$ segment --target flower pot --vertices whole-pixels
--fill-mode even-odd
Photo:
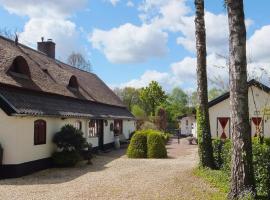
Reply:
[[[120,149],[120,137],[119,136],[115,136],[114,139],[114,145],[116,149]]]

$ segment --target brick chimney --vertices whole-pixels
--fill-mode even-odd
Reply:
[[[55,43],[51,40],[53,39],[49,39],[46,41],[44,41],[44,37],[42,37],[41,40],[41,42],[37,42],[37,47],[38,51],[40,51],[44,53],[49,57],[55,59]]]

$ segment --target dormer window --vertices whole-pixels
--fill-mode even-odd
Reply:
[[[72,76],[71,77],[69,81],[68,87],[75,89],[78,89],[79,87],[79,85],[76,77],[74,75]]]
[[[18,76],[24,78],[30,78],[30,72],[28,64],[26,60],[21,56],[17,56],[13,61],[12,65],[10,66],[9,71],[12,75]]]

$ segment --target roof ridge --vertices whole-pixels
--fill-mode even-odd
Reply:
[[[81,69],[75,67],[58,59],[54,58],[52,58],[48,56],[44,53],[40,51],[38,51],[38,50],[26,45],[19,42],[18,41],[18,46],[22,46],[20,47],[26,48],[30,50],[40,54],[47,57],[49,59],[55,61],[57,65],[59,61],[60,64],[68,65],[67,66],[73,69],[77,70],[91,74],[96,75],[95,73],[91,72]],[[13,43],[14,43],[14,40],[11,39],[3,36],[4,35],[0,35],[0,39],[2,39],[8,42]]]

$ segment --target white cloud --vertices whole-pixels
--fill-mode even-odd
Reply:
[[[56,55],[58,55],[64,58],[66,58],[72,51],[76,51],[78,47],[76,43],[77,40],[79,36],[77,35],[79,34],[76,29],[76,25],[72,22],[68,20],[64,20],[60,19],[56,20],[52,19],[36,18],[32,18],[25,24],[24,29],[22,33],[20,33],[20,41],[30,46],[31,46],[35,47],[37,41],[41,41],[41,36],[46,36],[45,40],[46,39],[52,38],[53,40],[56,44]]]
[[[171,77],[171,74],[165,72],[161,72],[154,70],[148,70],[142,74],[138,79],[134,79],[125,83],[120,84],[119,86],[120,88],[127,87],[132,87],[139,88],[147,86],[151,81],[156,81],[160,83],[158,84],[161,84],[165,90],[170,90],[172,87],[177,86],[181,83],[178,79],[174,79],[177,77]]]
[[[24,16],[28,16],[29,19],[24,26],[23,30],[20,34],[19,40],[23,43],[32,47],[36,47],[36,42],[40,40],[41,37],[49,38],[53,39],[56,43],[56,55],[61,58],[65,59],[70,52],[77,50],[80,48],[77,43],[79,33],[77,30],[76,24],[69,19],[77,10],[83,8],[86,3],[86,0],[46,0],[48,1],[40,0],[24,0],[26,1],[16,0],[11,1],[9,0],[0,0],[0,2],[5,9],[9,12],[17,15]]]
[[[120,0],[107,0],[114,6],[118,5],[117,4],[118,2],[119,4]]]
[[[207,51],[210,53],[217,53],[221,54],[225,53],[225,55],[227,54],[228,50],[228,23],[227,16],[224,14],[219,14],[217,15],[206,11],[205,15],[206,31]],[[194,16],[190,17],[183,18],[183,26],[181,27],[181,31],[184,35],[177,39],[177,43],[184,46],[186,49],[194,53],[196,52],[195,35],[195,31]]]
[[[0,0],[0,2],[6,10],[7,10],[11,13],[24,16],[28,16],[31,18],[38,18],[51,17],[56,18],[54,17],[60,18],[58,17],[64,18],[69,16],[77,10],[81,8],[86,4],[86,0],[56,0],[58,1],[52,0],[23,0],[25,1],[17,0]]]
[[[197,85],[196,84],[196,68],[197,62],[195,57],[187,57],[185,58],[179,62],[173,63],[171,66],[171,68],[173,76],[175,76],[180,80],[182,80],[185,84],[188,83],[189,87]],[[228,70],[226,66],[226,59],[219,56],[215,54],[211,54],[207,56],[207,67],[208,79],[213,80],[216,78],[220,78],[223,80],[228,81]]]
[[[247,48],[248,54],[254,62],[270,62],[270,42],[269,38],[270,32],[270,25],[266,25],[268,26],[264,26],[258,30],[248,39],[247,44]]]
[[[126,4],[127,7],[134,7],[135,5],[132,1],[128,1]]]
[[[150,25],[136,26],[128,23],[116,28],[114,28],[108,31],[101,30],[96,28],[89,37],[90,42],[91,42],[93,47],[103,52],[108,60],[113,63],[136,63],[143,62],[147,60],[152,57],[160,57],[165,55],[167,51],[167,46],[166,48],[168,34],[160,30],[156,29]]]

